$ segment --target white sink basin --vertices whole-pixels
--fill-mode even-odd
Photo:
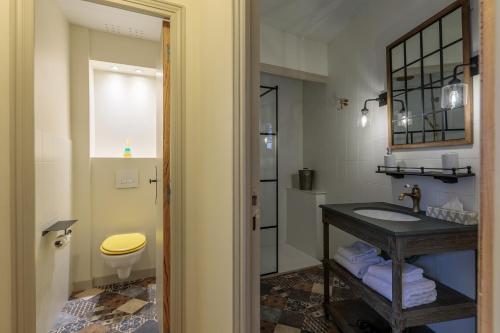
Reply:
[[[410,215],[402,213],[384,210],[372,209],[358,209],[353,211],[356,212],[354,213],[364,216],[368,217],[382,220],[399,221],[419,221],[420,218]]]

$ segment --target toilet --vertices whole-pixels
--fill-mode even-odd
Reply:
[[[111,267],[116,269],[119,279],[126,279],[130,276],[133,266],[140,258],[145,249],[146,243],[146,238],[144,234],[140,233],[129,233],[127,234],[118,234],[110,236],[103,241],[100,247],[101,254],[107,264]]]

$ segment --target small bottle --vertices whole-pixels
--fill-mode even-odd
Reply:
[[[132,150],[130,146],[130,142],[128,138],[126,141],[126,144],[123,153],[123,157],[126,158],[131,158],[132,156]]]

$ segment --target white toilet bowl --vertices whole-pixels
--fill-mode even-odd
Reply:
[[[127,279],[130,275],[134,264],[138,262],[145,249],[146,242],[146,238],[143,234],[137,233],[125,234],[112,235],[102,242],[100,249],[101,250],[101,254],[106,264],[115,269],[116,269],[119,279]]]

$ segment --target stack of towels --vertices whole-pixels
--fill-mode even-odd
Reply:
[[[403,266],[402,278],[403,286],[402,308],[405,309],[434,302],[437,298],[436,285],[434,281],[428,279],[423,276],[424,270],[411,264],[405,264]],[[379,264],[370,266],[362,278],[362,282],[388,299],[392,301],[392,261],[389,260]]]
[[[377,248],[362,242],[357,241],[350,246],[344,247],[339,247],[339,248],[333,259],[339,264],[345,268],[355,276],[361,279],[366,273],[370,266],[381,263],[384,261],[378,254]]]
[[[378,249],[368,244],[358,241],[349,246],[339,248],[333,259],[347,270],[360,279],[368,286],[388,299],[392,301],[392,260],[386,261],[378,255]],[[403,268],[402,276],[403,288],[403,298],[402,296],[403,309],[409,308],[434,302],[437,298],[436,285],[434,281],[428,279],[423,276],[424,270],[411,264],[404,263]]]

